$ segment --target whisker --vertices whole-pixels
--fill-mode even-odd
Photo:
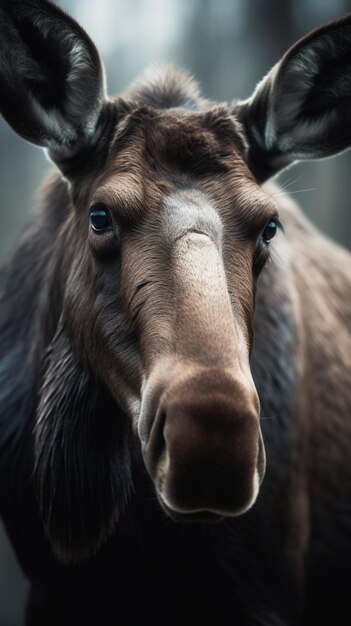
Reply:
[[[260,417],[260,421],[262,420],[275,419],[281,417],[280,415],[274,415],[270,416],[266,416]]]
[[[285,196],[291,196],[296,194],[301,193],[312,191],[316,191],[318,189],[316,188],[304,188],[306,189],[302,189],[291,191],[285,192],[283,189],[281,193],[274,194],[274,198]]]
[[[296,179],[286,181],[286,183],[282,184],[280,184],[281,189],[284,190],[286,189],[295,183],[299,181],[304,177],[307,175],[304,173],[295,178]]]

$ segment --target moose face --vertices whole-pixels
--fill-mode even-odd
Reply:
[[[208,519],[221,515],[235,515],[247,509],[255,500],[264,471],[264,451],[259,426],[259,403],[250,371],[249,358],[252,341],[255,281],[269,255],[269,242],[277,227],[277,209],[255,181],[245,162],[245,142],[233,117],[224,109],[196,113],[151,111],[147,108],[138,108],[122,120],[107,162],[81,206],[77,206],[79,239],[75,247],[85,251],[74,262],[74,278],[68,280],[72,293],[68,289],[65,317],[73,338],[82,337],[76,352],[85,353],[91,369],[106,385],[131,418],[141,440],[145,462],[165,510],[176,519]],[[116,319],[126,328],[118,341],[115,333]],[[76,293],[85,293],[86,303],[82,317],[81,299]],[[122,363],[124,353],[129,365]],[[75,183],[80,190],[84,181]]]
[[[40,395],[35,424],[35,486],[44,528],[59,559],[72,562],[91,556],[111,532],[127,505],[131,490],[131,448],[137,441],[164,512],[177,521],[211,521],[245,512],[255,501],[264,472],[265,456],[259,425],[259,402],[250,371],[249,358],[253,340],[255,282],[269,256],[270,242],[280,225],[276,207],[259,184],[297,158],[324,157],[349,147],[351,133],[349,51],[351,36],[350,15],[324,26],[295,44],[259,85],[251,98],[232,106],[213,106],[201,98],[195,85],[179,72],[170,70],[132,87],[122,99],[107,99],[103,68],[94,44],[75,21],[47,0],[3,0],[0,9],[0,64],[1,112],[10,125],[26,139],[45,148],[64,176],[46,213],[56,210],[55,223],[61,223],[46,273],[47,290],[41,299],[45,316],[55,309],[56,328],[44,344]]]

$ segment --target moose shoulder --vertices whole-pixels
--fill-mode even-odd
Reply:
[[[351,15],[316,30],[295,44],[263,80],[249,100],[226,106],[204,101],[195,83],[180,71],[169,68],[139,80],[120,98],[107,98],[102,62],[91,39],[71,17],[47,0],[2,0],[0,4],[0,111],[18,135],[44,148],[57,167],[43,191],[42,203],[0,278],[0,511],[24,572],[32,582],[26,619],[29,626],[144,624],[224,624],[280,626],[350,624],[351,579],[351,423],[350,254],[324,238],[289,200],[281,200],[266,180],[295,160],[330,156],[351,145]]]

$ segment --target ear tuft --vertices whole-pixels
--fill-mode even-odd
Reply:
[[[78,563],[94,555],[112,531],[118,519],[124,513],[132,488],[131,467],[129,453],[129,424],[108,391],[104,389],[83,370],[73,355],[66,333],[61,329],[57,333],[50,347],[35,428],[35,451],[36,461],[34,481],[44,527],[54,553],[59,560],[66,563]]]

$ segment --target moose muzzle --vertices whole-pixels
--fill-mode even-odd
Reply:
[[[153,366],[144,388],[139,430],[146,466],[153,481],[162,506],[171,517],[183,521],[203,520],[208,521],[245,512],[255,501],[265,468],[265,456],[259,425],[259,402],[248,364],[248,350],[239,327],[234,318],[222,258],[217,245],[208,235],[196,232],[189,232],[175,241],[172,260],[172,273],[175,297],[174,304],[175,309],[173,335],[175,342],[169,355],[163,355]]]

